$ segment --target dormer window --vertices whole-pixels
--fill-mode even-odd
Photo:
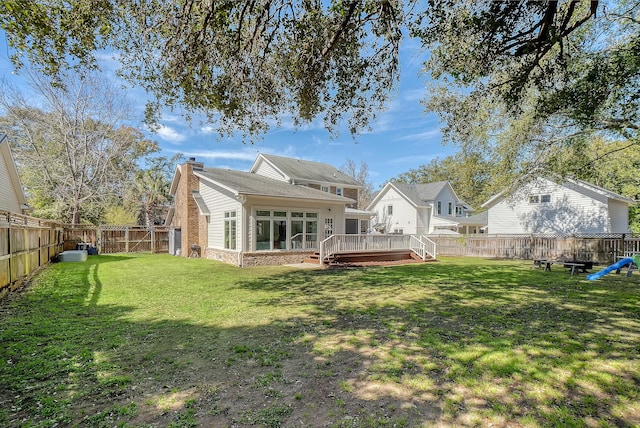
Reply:
[[[339,187],[337,187],[336,190],[336,195],[341,196],[343,196],[343,189]]]
[[[327,186],[321,186],[321,190],[324,192],[328,192],[327,193],[329,192],[329,187]]]

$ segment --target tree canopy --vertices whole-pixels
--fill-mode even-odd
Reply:
[[[361,0],[357,1],[284,0],[262,1],[143,0],[134,2],[119,2],[106,0],[44,1],[7,0],[0,7],[0,21],[8,36],[9,43],[15,50],[14,61],[17,65],[24,56],[52,76],[68,66],[91,67],[96,65],[95,51],[108,46],[116,51],[122,64],[121,75],[156,96],[147,109],[148,117],[153,118],[164,105],[204,114],[223,133],[239,130],[249,135],[259,134],[288,114],[298,123],[322,116],[327,128],[334,131],[345,117],[352,132],[367,126],[371,117],[382,106],[398,77],[398,51],[403,20],[403,5],[396,1]]]
[[[493,163],[512,176],[531,176],[551,172],[566,174],[570,171],[569,165],[551,161],[558,153],[580,145],[590,137],[599,136],[606,139],[624,139],[638,145],[640,121],[640,2],[623,0],[608,2],[549,1],[489,2],[450,2],[447,9],[428,9],[416,33],[430,49],[431,54],[425,66],[434,79],[432,96],[425,102],[427,109],[438,113],[443,121],[445,138],[461,145],[482,148],[491,155]]]
[[[239,130],[250,136],[259,135],[289,115],[298,124],[322,117],[328,130],[334,131],[346,121],[352,134],[363,130],[394,93],[398,77],[401,42],[405,36],[418,37],[426,51],[424,69],[432,84],[425,99],[427,110],[438,113],[444,123],[444,140],[487,153],[488,158],[511,176],[543,172],[553,163],[547,159],[555,152],[577,144],[586,134],[638,143],[640,119],[640,3],[636,0],[588,1],[560,0],[556,1],[398,0],[219,0],[140,0],[132,3],[109,0],[7,0],[0,5],[0,21],[18,64],[25,58],[52,76],[69,67],[95,67],[95,53],[102,48],[114,49],[122,66],[119,74],[154,96],[146,111],[151,119],[165,106],[183,109],[188,113],[203,113],[222,134]]]

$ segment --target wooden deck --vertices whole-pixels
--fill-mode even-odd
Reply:
[[[331,235],[320,243],[318,255],[308,259],[308,262],[321,264],[344,263],[353,262],[357,260],[361,262],[370,261],[394,261],[404,259],[408,260],[415,256],[422,261],[436,258],[436,244],[425,236],[403,235],[398,234],[384,235],[355,235],[343,234],[341,235]]]
[[[436,259],[429,257],[423,259],[410,249],[398,249],[396,250],[389,250],[349,251],[332,254],[325,262],[328,266],[378,262],[392,262],[401,261],[422,262],[433,261]],[[311,263],[320,264],[320,254],[317,252],[305,259],[305,263]]]

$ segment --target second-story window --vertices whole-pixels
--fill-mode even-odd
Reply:
[[[393,205],[388,205],[387,208],[387,215],[389,215],[389,216],[393,215]]]
[[[456,216],[461,217],[463,214],[463,208],[460,206],[456,206]]]
[[[343,196],[343,189],[339,187],[337,187],[336,190],[336,195],[341,196]]]
[[[450,217],[453,213],[453,205],[450,201],[448,204],[448,214]]]
[[[324,192],[329,192],[329,187],[327,186],[321,186],[321,190]]]
[[[436,211],[438,215],[441,215],[442,213],[442,203],[441,201],[437,201],[437,211]]]

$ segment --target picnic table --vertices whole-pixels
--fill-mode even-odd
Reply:
[[[551,265],[556,262],[549,260],[545,258],[540,258],[538,259],[533,259],[533,267],[537,267],[539,268],[544,267],[543,271],[550,271],[551,269]]]
[[[574,275],[579,272],[588,273],[588,269],[593,269],[593,262],[587,261],[583,261],[573,260],[571,261],[566,261],[562,262],[564,267],[570,270],[571,275]]]

